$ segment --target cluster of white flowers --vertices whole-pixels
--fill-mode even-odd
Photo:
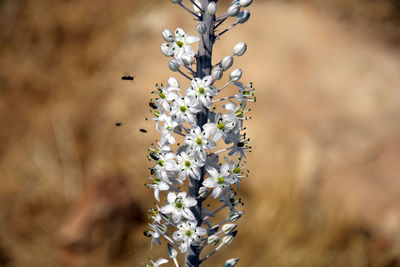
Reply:
[[[240,198],[236,198],[236,191],[239,187],[241,179],[247,176],[244,166],[245,153],[250,151],[249,140],[244,132],[243,121],[247,119],[247,101],[255,101],[254,89],[251,83],[245,86],[240,81],[243,71],[237,68],[231,72],[228,81],[219,88],[214,85],[232,65],[234,57],[241,56],[247,51],[247,45],[243,42],[236,45],[232,54],[224,58],[210,69],[208,74],[201,75],[192,69],[192,65],[198,61],[199,54],[196,54],[191,45],[196,42],[200,41],[200,37],[189,35],[182,28],[177,28],[174,33],[167,29],[162,30],[162,37],[166,42],[161,45],[161,50],[164,55],[171,58],[168,65],[172,71],[181,73],[184,77],[190,79],[190,84],[184,91],[176,78],[170,77],[166,85],[156,85],[155,96],[149,103],[156,129],[160,134],[160,141],[149,148],[149,160],[153,162],[150,172],[148,187],[153,189],[155,199],[160,203],[160,193],[165,190],[166,203],[155,207],[151,213],[152,222],[144,234],[152,238],[151,243],[161,244],[160,237],[164,237],[168,243],[168,255],[178,267],[177,250],[186,255],[192,246],[198,246],[198,254],[205,245],[218,245],[213,252],[196,263],[188,264],[185,258],[186,266],[197,266],[222,247],[231,243],[237,233],[235,221],[240,218],[243,212],[235,209],[242,204]],[[196,28],[201,37],[213,38],[212,42],[236,25],[247,21],[250,15],[249,11],[241,9],[250,5],[253,0],[234,0],[226,13],[216,17],[217,0],[203,1],[191,0],[193,11],[180,0],[171,0],[191,13],[199,22]],[[221,202],[221,206],[214,212],[202,207],[202,202],[210,197]],[[228,86],[233,86],[238,89],[236,94],[228,97],[216,98],[219,93]],[[226,219],[213,226],[211,219],[225,208],[229,209]],[[215,36],[215,29],[232,16],[236,21],[225,30]],[[191,187],[195,183],[196,193],[191,195],[183,190],[188,179]],[[151,264],[144,265],[156,267],[169,261],[165,259],[159,259],[155,262],[150,260]],[[239,261],[235,258],[225,262],[223,266],[233,266]],[[211,25],[206,23],[204,19],[206,15],[211,17]],[[224,148],[216,150],[221,144],[225,144]],[[187,74],[181,70],[182,65]],[[212,32],[206,32],[212,27]],[[206,2],[208,6],[202,6]],[[199,212],[195,212],[196,207]]]

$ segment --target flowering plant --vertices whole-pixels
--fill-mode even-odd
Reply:
[[[215,65],[211,62],[213,44],[224,34],[237,25],[245,22],[249,19],[250,11],[241,9],[250,5],[253,0],[234,0],[225,14],[216,16],[217,0],[190,0],[193,6],[192,10],[180,0],[170,0],[186,9],[198,22],[196,29],[200,37],[189,35],[179,27],[173,33],[167,29],[162,30],[162,36],[165,41],[161,46],[161,50],[164,55],[171,58],[167,65],[171,70],[190,80],[190,85],[184,93],[177,79],[170,76],[166,86],[156,84],[155,98],[149,103],[157,131],[161,134],[160,141],[149,149],[149,159],[154,165],[151,169],[150,183],[145,185],[154,190],[154,198],[160,203],[160,192],[165,191],[167,202],[150,210],[152,222],[144,235],[151,237],[151,243],[161,244],[160,237],[167,239],[168,256],[178,266],[178,250],[184,255],[185,266],[190,267],[200,265],[223,246],[231,243],[237,233],[235,221],[241,217],[243,213],[235,208],[243,203],[236,196],[236,191],[239,187],[241,179],[247,176],[244,166],[245,153],[250,151],[249,140],[244,132],[243,121],[247,119],[247,101],[255,101],[254,90],[251,83],[245,87],[240,81],[243,70],[237,69],[230,72],[229,79],[222,87],[218,88],[214,85],[232,65],[235,57],[244,55],[248,46],[242,42],[234,46],[232,54],[227,56]],[[232,85],[238,89],[237,94],[231,96],[216,98],[224,88]],[[226,208],[229,210],[226,220],[214,225],[212,221],[215,215]],[[219,207],[212,211],[202,206],[207,199],[220,202]],[[224,30],[218,31],[219,27],[230,18],[234,18],[234,23]],[[216,247],[209,254],[201,258],[200,254],[207,245]],[[150,260],[152,267],[167,263],[166,259],[160,258],[155,262]],[[236,258],[225,261],[224,267],[234,266],[239,260]],[[191,45],[199,41],[198,53],[195,53]],[[196,71],[191,67],[196,64]]]

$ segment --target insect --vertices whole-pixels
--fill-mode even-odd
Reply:
[[[133,81],[135,77],[136,76],[134,76],[125,75],[120,78],[123,80]]]
[[[153,109],[157,109],[157,105],[153,102],[149,102],[149,106]]]
[[[145,129],[140,129],[140,132],[147,133],[147,130]]]
[[[121,122],[117,122],[116,124],[115,122],[115,126],[119,127],[123,125],[122,124]]]

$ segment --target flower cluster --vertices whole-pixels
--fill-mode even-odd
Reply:
[[[237,232],[235,222],[244,212],[236,210],[237,206],[242,205],[240,198],[236,198],[236,191],[239,187],[241,179],[247,176],[248,171],[244,169],[245,153],[250,151],[249,140],[244,132],[248,101],[255,101],[253,84],[243,85],[240,81],[243,71],[237,68],[230,73],[228,81],[218,88],[214,85],[233,64],[234,57],[242,56],[247,50],[246,43],[240,43],[235,46],[232,53],[213,66],[209,57],[211,68],[208,73],[201,72],[198,60],[202,52],[201,45],[197,55],[191,45],[202,38],[203,42],[210,41],[211,47],[217,38],[238,24],[246,22],[250,14],[248,10],[240,10],[251,4],[251,0],[234,0],[226,13],[215,17],[217,5],[215,0],[206,1],[192,0],[193,11],[180,0],[170,0],[180,5],[192,14],[199,22],[196,28],[201,37],[191,36],[179,27],[173,33],[167,29],[162,30],[162,36],[165,41],[161,46],[162,53],[171,59],[168,64],[169,68],[180,73],[191,81],[185,89],[175,77],[169,77],[166,85],[157,84],[153,99],[149,103],[156,129],[160,135],[160,140],[149,148],[149,159],[152,163],[147,187],[153,189],[155,199],[163,204],[152,209],[151,214],[152,222],[144,234],[152,238],[151,243],[161,244],[160,237],[166,238],[168,245],[168,255],[178,267],[177,250],[184,254],[190,253],[191,247],[198,247],[200,252],[205,245],[217,245],[214,252],[195,263],[190,263],[186,256],[187,266],[197,266],[222,247],[231,243]],[[209,198],[221,202],[220,206],[215,212],[202,207],[202,202]],[[211,220],[217,213],[225,208],[229,210],[226,220],[214,225]],[[217,98],[219,93],[228,86],[236,87],[237,93],[232,96]],[[214,30],[229,18],[234,18],[235,22],[225,30],[216,35]],[[167,262],[167,259],[160,259],[144,266],[158,266]],[[234,266],[239,259],[231,259],[225,262],[224,266]],[[191,67],[194,63],[198,64],[196,73]],[[189,179],[188,192],[183,189]],[[166,201],[161,201],[161,194],[166,196]],[[185,67],[186,73],[181,70],[181,66]],[[197,188],[194,193],[189,188]],[[212,27],[212,31],[206,31]]]

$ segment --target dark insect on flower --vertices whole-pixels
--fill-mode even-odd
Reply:
[[[126,80],[133,81],[135,77],[136,76],[134,76],[125,75],[121,77],[122,80]]]
[[[140,129],[140,132],[147,133],[147,130],[145,129]]]
[[[150,157],[156,161],[160,159],[159,158],[156,153],[152,152],[150,153]]]
[[[115,126],[119,127],[123,125],[122,124],[121,122],[117,122],[116,124],[115,122]]]
[[[157,109],[157,105],[153,102],[149,102],[149,106],[153,109]]]
[[[152,237],[152,234],[148,232],[150,231],[146,230],[145,230],[143,234],[144,234],[144,236],[148,237]]]

